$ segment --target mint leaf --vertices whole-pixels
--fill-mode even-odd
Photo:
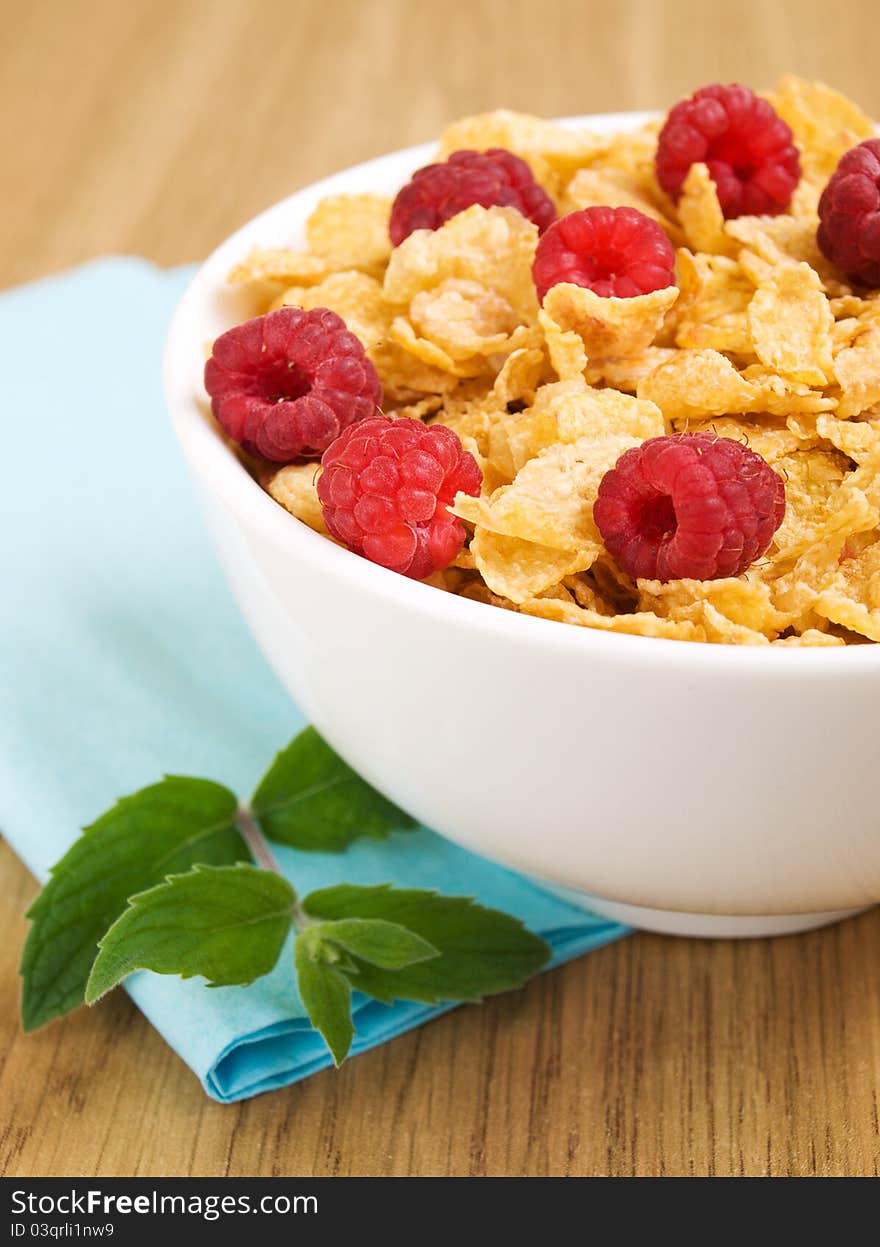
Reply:
[[[339,1066],[348,1054],[354,1032],[351,1016],[351,989],[346,979],[337,969],[323,961],[314,959],[313,953],[318,953],[318,949],[313,948],[308,934],[301,934],[295,941],[294,958],[299,993],[312,1024],[321,1034],[332,1054],[335,1065]]]
[[[311,938],[322,943],[328,942],[378,967],[395,970],[438,956],[438,950],[426,940],[399,924],[379,919],[350,918],[315,925],[307,929]]]
[[[279,753],[259,785],[251,803],[251,810],[265,835],[270,839],[299,849],[340,852],[358,837],[383,839],[393,830],[407,830],[416,827],[415,821],[369,785],[339,758],[314,728],[307,728]]]
[[[310,893],[301,904],[310,917],[332,922],[351,918],[380,919],[401,925],[435,947],[440,955],[394,970],[382,969],[350,950],[358,972],[351,982],[357,989],[386,1003],[396,998],[435,1003],[442,1000],[475,1001],[485,996],[518,987],[545,965],[550,956],[549,946],[514,917],[482,906],[465,897],[445,897],[433,891],[393,888],[389,885],[361,886],[344,884]]]
[[[123,799],[89,826],[53,869],[50,879],[27,913],[32,924],[25,944],[20,971],[23,977],[22,1016],[24,1030],[31,1030],[81,1005],[99,940],[124,909],[129,897],[160,882],[167,874],[183,871],[196,862],[220,865],[249,860],[249,854],[235,826],[237,799],[227,788],[207,780],[172,776]]]
[[[201,975],[213,986],[247,984],[273,969],[291,926],[296,894],[290,884],[280,876],[247,864],[226,867],[196,866],[190,872],[169,877],[165,883],[131,898],[129,907],[104,936],[86,988],[86,1001],[91,1005],[134,970],[143,969],[186,977]]]

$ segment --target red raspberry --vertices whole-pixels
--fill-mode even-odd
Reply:
[[[820,221],[816,239],[821,250],[853,283],[873,287],[880,286],[880,139],[870,139],[845,152],[822,194],[818,206]]]
[[[464,450],[456,433],[441,425],[426,427],[416,419],[378,416],[359,423],[345,431],[324,454],[317,490],[329,532],[352,550],[374,562],[417,580],[448,566],[462,548],[465,537],[464,525],[446,509],[459,491],[477,496],[483,476],[473,456]]]
[[[761,456],[735,441],[708,433],[658,436],[624,452],[601,482],[592,515],[608,550],[623,571],[636,578],[667,580],[686,578],[705,580],[738,576],[767,549],[785,514],[785,494],[782,480]]]
[[[602,297],[633,297],[675,284],[675,254],[673,246],[659,224],[634,208],[601,206],[582,209],[562,217],[551,226],[539,241],[532,271],[538,296],[541,301],[552,286],[565,282],[589,288]]]
[[[365,354],[363,346],[338,314],[323,308],[307,311],[293,307],[285,307],[248,321],[224,333],[214,342],[211,356],[206,365],[204,381],[216,419],[231,438],[249,452],[280,463],[320,455],[343,430],[354,423],[375,414],[382,401],[382,388],[374,366]]]
[[[473,205],[514,207],[543,232],[557,216],[552,200],[535,180],[529,165],[525,161],[503,148],[492,148],[482,152],[463,150],[454,152],[446,162],[431,164],[417,171],[409,183],[399,191],[392,207],[389,229],[392,245],[397,246],[416,229],[435,230],[453,216]]]
[[[706,85],[672,108],[660,133],[654,164],[660,186],[677,202],[690,166],[705,162],[715,184],[722,212],[727,219],[747,214],[776,215],[786,210],[800,178],[800,164],[791,129],[777,114],[770,103],[742,85]]]

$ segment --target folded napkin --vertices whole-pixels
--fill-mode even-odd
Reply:
[[[170,772],[214,778],[247,795],[277,750],[304,724],[302,717],[265,663],[231,599],[200,521],[163,406],[159,360],[169,315],[193,270],[161,271],[136,258],[107,259],[0,296],[0,340],[4,345],[4,437],[0,483],[6,521],[0,551],[0,688],[0,831],[40,880],[85,825],[120,797]],[[201,981],[139,973],[126,984],[133,999],[216,1100],[230,1102],[297,1081],[331,1062],[298,999],[290,956],[283,956],[274,972],[247,988],[206,989]],[[361,842],[340,856],[274,848],[282,868],[301,893],[338,882],[391,882],[468,895],[516,915],[551,942],[556,965],[622,935],[625,929],[587,914],[525,880],[421,830],[378,843]],[[416,1003],[383,1004],[355,996],[356,1054],[446,1011]]]

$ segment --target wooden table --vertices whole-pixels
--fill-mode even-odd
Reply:
[[[16,964],[35,884],[4,844],[0,847],[0,1170],[12,1175],[571,1174],[877,1174],[879,1161],[878,1094],[880,1087],[880,910],[829,930],[773,942],[696,943],[640,934],[542,977],[520,993],[459,1011],[333,1071],[233,1108],[211,1104],[188,1072],[123,995],[26,1039],[18,1033]],[[502,104],[547,115],[665,105],[706,81],[743,79],[761,86],[789,68],[836,83],[880,116],[880,82],[870,30],[876,0],[853,0],[830,22],[827,0],[699,5],[679,0],[453,0],[436,6],[386,0],[241,0],[35,0],[0,8],[0,120],[4,192],[0,198],[0,285],[14,284],[112,250],[140,253],[166,264],[198,258],[257,210],[319,176],[382,151],[432,137],[449,118]]]

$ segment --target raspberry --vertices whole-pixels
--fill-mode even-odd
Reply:
[[[715,184],[723,214],[728,220],[745,214],[776,215],[786,210],[800,178],[800,164],[791,129],[767,102],[742,85],[713,85],[700,88],[693,96],[673,106],[658,137],[655,165],[659,185],[677,202],[690,166],[705,162]]]
[[[592,515],[608,550],[623,571],[636,578],[667,580],[686,578],[705,580],[738,576],[767,549],[785,514],[785,494],[782,480],[761,456],[735,441],[706,433],[658,436],[624,452],[601,482]]]
[[[549,228],[539,242],[532,271],[538,296],[541,301],[552,286],[565,282],[589,288],[602,297],[633,297],[675,284],[675,251],[660,225],[633,207],[601,207],[584,208],[562,217]]]
[[[216,418],[227,434],[249,452],[279,463],[320,455],[345,428],[374,414],[383,397],[379,378],[359,339],[349,331],[341,317],[324,307],[309,311],[293,307],[283,307],[228,330],[214,342],[203,380]]]
[[[397,246],[416,229],[435,230],[447,220],[472,205],[515,207],[542,232],[555,220],[556,210],[552,201],[535,179],[529,166],[525,161],[503,148],[492,148],[482,152],[463,150],[454,152],[446,162],[431,164],[417,171],[409,183],[399,191],[392,207],[389,229],[392,245]]]
[[[880,139],[870,139],[845,152],[822,194],[818,206],[820,221],[816,239],[821,250],[853,283],[873,287],[880,286]]]
[[[448,566],[462,548],[465,537],[464,525],[446,509],[459,491],[477,496],[483,476],[473,456],[464,450],[456,433],[441,425],[426,427],[417,419],[379,417],[364,420],[344,432],[324,454],[317,489],[328,531],[352,550],[378,564],[417,580]]]

